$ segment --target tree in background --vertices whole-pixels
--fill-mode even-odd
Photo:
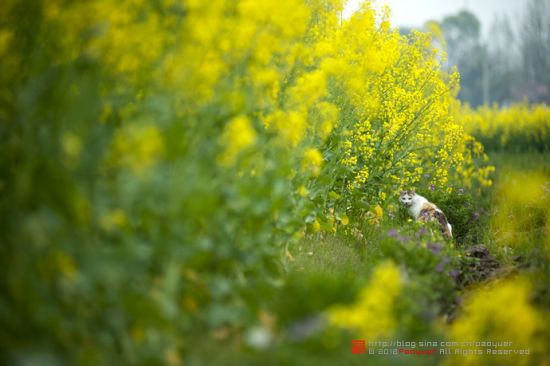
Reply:
[[[459,95],[460,99],[469,103],[474,106],[481,104],[483,100],[483,64],[486,57],[486,50],[480,39],[481,24],[477,17],[472,13],[466,10],[463,10],[455,15],[445,17],[441,23],[441,29],[447,44],[448,62],[447,66],[456,65],[461,76],[461,89]]]
[[[522,56],[523,65],[523,71],[528,87],[527,95],[531,101],[543,102],[550,102],[550,0],[531,0],[527,6],[520,29],[520,48]]]
[[[489,103],[496,102],[500,104],[508,104],[515,100],[522,99],[525,94],[526,90],[525,86],[520,85],[522,82],[519,70],[521,69],[521,59],[518,47],[518,41],[509,19],[506,15],[499,15],[493,22],[489,31],[489,41],[487,42],[488,62],[490,86],[489,89]]]
[[[443,18],[440,25],[446,44],[448,59],[446,67],[456,66],[461,76],[461,90],[458,98],[474,107],[484,104],[487,105],[492,103],[509,104],[525,98],[532,102],[543,102],[550,103],[550,0],[530,0],[527,4],[518,26],[514,27],[506,15],[498,16],[492,24],[486,37],[482,37],[480,20],[467,9]]]

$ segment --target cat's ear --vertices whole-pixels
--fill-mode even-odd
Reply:
[[[402,195],[406,193],[405,191],[401,190],[399,190],[399,194]]]
[[[411,195],[412,194],[416,194],[415,189],[414,188],[410,190]]]

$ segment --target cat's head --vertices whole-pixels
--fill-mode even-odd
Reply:
[[[406,206],[409,207],[413,204],[413,200],[416,195],[415,190],[413,189],[405,191],[401,190],[400,193],[399,201]]]

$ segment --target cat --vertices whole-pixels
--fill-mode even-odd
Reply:
[[[414,189],[412,190],[404,191],[400,191],[400,196],[399,201],[403,204],[408,207],[409,214],[417,221],[425,222],[432,221],[438,222],[440,224],[443,235],[448,238],[452,238],[452,227],[448,221],[443,211],[434,204],[430,202],[424,197],[416,193]]]

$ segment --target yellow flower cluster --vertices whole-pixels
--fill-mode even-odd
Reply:
[[[377,198],[393,194],[396,188],[413,186],[425,177],[438,187],[450,190],[450,180],[462,186],[469,186],[477,182],[486,185],[490,184],[491,167],[480,168],[476,164],[484,155],[459,122],[459,105],[455,98],[459,79],[458,74],[444,75],[441,70],[439,60],[444,57],[433,51],[431,35],[415,32],[409,40],[388,27],[385,13],[380,19],[367,3],[346,22],[328,22],[322,33],[314,33],[314,51],[302,62],[318,68],[298,83],[299,96],[292,96],[302,105],[308,105],[323,97],[328,101],[345,109],[346,113],[340,113],[339,125],[344,137],[341,141],[339,158],[344,170],[345,186],[349,192],[362,191],[369,200],[382,203],[383,199]],[[320,91],[326,86],[330,89],[326,95]],[[311,84],[311,88],[306,88],[300,83]]]
[[[147,124],[136,123],[126,125],[118,131],[114,138],[110,157],[114,163],[124,168],[128,168],[133,172],[140,175],[157,162],[164,152],[164,140],[158,128],[153,124],[145,123]]]
[[[494,285],[490,288],[478,291],[468,300],[463,313],[451,326],[449,333],[451,340],[461,344],[465,342],[487,341],[494,342],[512,342],[514,349],[531,349],[531,353],[539,345],[535,341],[535,333],[540,329],[541,319],[540,314],[529,304],[530,287],[528,282],[520,279],[515,279]],[[483,351],[481,355],[472,353],[451,357],[446,360],[448,365],[486,365],[488,361],[495,362],[495,357],[499,357],[502,362],[518,365],[532,364],[529,356],[516,354],[502,356],[486,355],[486,348],[477,348]],[[467,349],[473,349],[476,347],[463,347]]]
[[[307,171],[311,172],[312,175],[317,176],[320,174],[323,161],[322,154],[316,149],[312,148],[308,148],[304,153],[303,167]]]
[[[377,266],[374,271],[371,279],[369,285],[361,291],[356,302],[349,306],[336,306],[328,310],[328,319],[331,324],[340,327],[349,328],[356,331],[358,337],[369,339],[374,339],[392,336],[396,323],[393,313],[395,301],[401,291],[403,284],[399,268],[392,262],[386,262]]]
[[[467,106],[462,109],[461,116],[462,122],[466,130],[484,143],[488,149],[499,150],[525,151],[530,150],[546,151],[550,149],[550,107],[544,104],[529,105],[526,101],[501,108],[495,105],[491,107],[486,106],[473,110]]]
[[[103,214],[100,218],[100,226],[106,231],[110,232],[115,230],[115,229],[123,227],[127,222],[127,216],[125,212],[121,209],[116,209],[107,212]]]
[[[340,19],[342,0],[285,0],[281,1],[223,0],[161,1],[134,0],[118,3],[107,0],[93,0],[66,4],[61,0],[52,0],[45,3],[46,29],[58,33],[59,64],[82,57],[97,61],[118,81],[117,88],[105,92],[104,98],[127,94],[131,101],[115,111],[106,103],[101,119],[107,121],[118,116],[125,120],[132,119],[147,102],[154,104],[153,95],[170,95],[166,108],[174,118],[184,121],[188,133],[217,121],[229,121],[226,125],[206,134],[219,143],[218,163],[223,168],[236,167],[242,151],[258,140],[263,147],[278,145],[295,166],[289,176],[299,186],[309,187],[305,181],[321,174],[322,162],[333,177],[322,181],[336,186],[315,191],[336,191],[343,200],[361,195],[375,207],[400,188],[415,186],[422,180],[450,191],[450,185],[490,184],[491,167],[478,167],[478,158],[484,156],[482,147],[459,124],[460,109],[456,97],[459,75],[442,73],[440,63],[444,56],[433,50],[431,34],[414,32],[408,38],[389,27],[387,10],[377,15],[368,2],[348,20]],[[114,148],[121,163],[135,171],[151,166],[164,147],[157,128],[124,125],[115,137]],[[9,43],[10,34],[3,32],[2,43]]]
[[[235,162],[241,151],[253,144],[256,138],[256,133],[250,121],[247,117],[240,116],[232,119],[228,122],[221,137],[221,143],[224,147],[223,154],[218,158],[223,165],[230,165]]]

